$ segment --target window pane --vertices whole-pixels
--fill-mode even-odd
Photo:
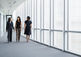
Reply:
[[[49,36],[49,31],[44,31],[44,43],[48,45],[49,45],[50,41]]]
[[[37,30],[37,41],[40,42],[40,30]]]
[[[50,18],[51,22],[51,29],[55,28],[54,27],[54,0],[51,0],[51,20]]]
[[[51,46],[54,46],[54,31],[52,31],[51,34]]]
[[[34,28],[37,28],[37,5],[36,1],[38,0],[34,0],[34,12],[35,10],[34,15],[34,25],[35,23]]]
[[[54,32],[54,43],[55,47],[62,49],[63,49],[63,32]]]
[[[37,28],[40,28],[40,0],[37,0]]]
[[[34,0],[32,0],[32,28],[34,28],[34,20],[35,22],[34,17]]]
[[[27,0],[28,5],[27,3],[28,9],[27,7],[28,11],[28,16],[32,17],[31,16],[31,0]]]
[[[44,0],[44,28],[49,29],[50,23],[49,25],[50,20],[49,22],[50,18],[50,0]]]
[[[43,15],[44,11],[44,2],[43,1],[45,0],[40,0],[41,5],[40,12],[41,15],[40,15],[41,27],[42,29],[44,25],[44,20],[43,22],[44,18],[43,20],[44,16],[44,13]]]
[[[81,0],[69,0],[69,29],[72,30],[81,31]]]
[[[32,28],[32,40],[34,40],[34,30]]]
[[[36,0],[32,0],[32,24],[33,22],[32,26],[34,27],[31,28],[36,28],[37,24],[36,15]]]
[[[37,40],[37,32],[38,31],[34,30],[34,40]]]
[[[41,31],[41,35],[40,33],[41,37],[40,39],[42,44],[44,41],[44,31]]]
[[[63,25],[64,13],[64,0],[55,0],[54,3],[54,25],[55,29],[58,29],[63,30]]]
[[[79,54],[81,54],[81,34],[77,33],[69,33],[69,51]]]

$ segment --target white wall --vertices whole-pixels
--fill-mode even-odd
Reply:
[[[3,34],[3,14],[4,13],[0,12],[0,35],[2,38]]]
[[[6,32],[6,15],[3,15],[3,32]]]

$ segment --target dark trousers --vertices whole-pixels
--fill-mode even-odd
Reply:
[[[11,29],[9,30],[8,31],[8,42],[12,42],[12,29]]]
[[[16,41],[20,41],[20,40],[21,28],[16,28]]]

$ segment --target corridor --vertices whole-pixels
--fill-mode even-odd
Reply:
[[[22,36],[21,37],[21,41],[17,43],[16,41],[15,43],[15,39],[16,35],[15,37],[15,32],[13,32],[13,42],[11,43],[7,43],[6,39],[7,41],[6,34],[4,37],[0,38],[0,57],[80,57],[78,56],[67,53],[61,51],[56,49],[45,46],[35,42],[31,41],[28,43],[27,43],[25,38]]]
[[[0,0],[0,57],[81,57],[81,0]],[[31,39],[29,43],[27,43],[29,39]],[[7,33],[8,35],[8,41],[7,38]],[[20,41],[21,42],[16,42],[16,41]],[[13,34],[12,36],[12,32],[13,30]],[[27,35],[27,39],[26,41],[26,37]],[[10,42],[12,43],[7,43]],[[21,39],[20,37],[21,35]]]

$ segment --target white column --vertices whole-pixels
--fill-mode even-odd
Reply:
[[[0,38],[1,36],[1,12],[0,14]]]
[[[3,26],[4,24],[3,28],[3,32],[6,32],[6,15],[3,15]]]

